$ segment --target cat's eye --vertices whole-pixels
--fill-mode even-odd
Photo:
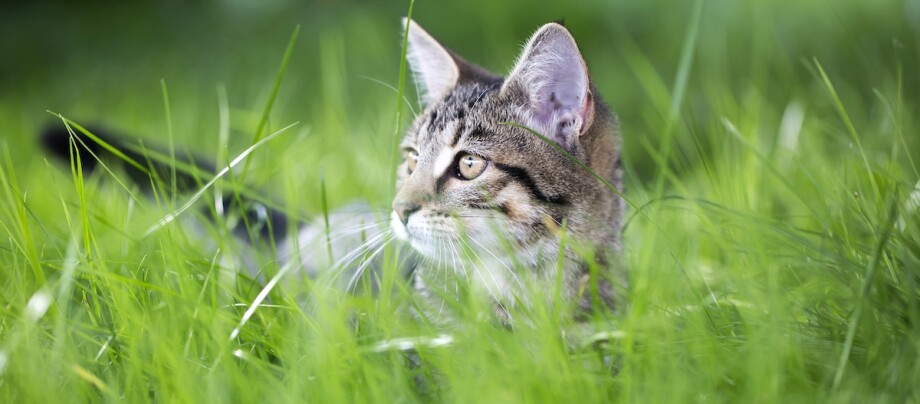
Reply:
[[[481,175],[487,167],[488,161],[480,156],[469,154],[464,154],[459,158],[458,167],[458,176],[467,180],[471,180]]]
[[[418,159],[418,152],[414,150],[410,149],[405,152],[405,157],[407,164],[408,169],[408,173],[411,174],[415,171],[417,165]]]

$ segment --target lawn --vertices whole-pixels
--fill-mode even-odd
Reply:
[[[611,1],[585,0],[545,4],[522,0],[416,1],[411,15],[439,40],[468,59],[500,73],[511,67],[523,41],[541,24],[564,18],[585,56],[598,90],[621,119],[629,210],[623,261],[629,271],[628,311],[598,316],[587,331],[562,321],[554,310],[533,310],[529,326],[508,331],[485,318],[474,299],[461,305],[462,327],[448,330],[413,320],[403,309],[412,302],[395,266],[397,251],[387,247],[380,291],[350,294],[296,274],[275,288],[267,285],[283,269],[265,252],[249,256],[262,273],[253,279],[233,257],[245,250],[221,225],[192,226],[217,189],[242,191],[300,218],[316,218],[353,201],[364,201],[385,215],[393,194],[394,143],[419,108],[410,79],[400,99],[401,17],[409,13],[408,1],[223,1],[192,6],[178,2],[21,2],[0,7],[0,402],[301,402],[559,402],[915,402],[920,400],[920,14],[918,0]],[[119,167],[86,173],[44,155],[37,138],[46,125],[64,126],[62,117],[81,125],[101,126],[182,153],[191,152],[221,163],[247,152],[250,158],[213,184],[178,220],[153,226],[191,201],[193,193],[144,196]],[[157,183],[162,192],[172,188],[166,177]]]

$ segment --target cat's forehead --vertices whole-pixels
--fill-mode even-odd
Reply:
[[[488,84],[476,82],[458,86],[432,109],[428,117],[428,127],[433,131],[443,131],[447,125],[454,121],[464,121],[468,118],[475,120],[482,117],[477,114],[484,107],[494,103],[494,99],[502,83]]]
[[[459,85],[444,98],[427,110],[425,114],[419,117],[406,140],[416,144],[418,148],[441,147],[447,147],[455,145],[463,135],[473,131],[480,131],[492,128],[510,114],[510,108],[503,103],[500,96],[501,81],[491,83],[473,82]]]

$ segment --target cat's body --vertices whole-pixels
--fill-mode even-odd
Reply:
[[[408,57],[425,105],[400,144],[407,159],[398,168],[397,190],[388,231],[365,209],[358,207],[331,215],[332,229],[344,226],[364,229],[368,235],[390,231],[417,254],[403,263],[411,268],[412,284],[427,304],[420,305],[419,315],[439,324],[452,321],[443,300],[456,299],[459,282],[490,303],[496,316],[506,325],[514,326],[513,307],[534,303],[531,290],[551,291],[559,287],[559,294],[543,293],[564,301],[550,303],[571,305],[576,316],[588,313],[599,304],[607,308],[621,306],[623,299],[615,286],[624,284],[624,272],[618,261],[621,251],[621,224],[625,206],[618,193],[622,191],[618,122],[594,90],[585,64],[570,33],[559,24],[546,24],[532,37],[512,72],[505,79],[466,62],[445,48],[414,23],[409,22]],[[278,239],[278,257],[283,261],[297,259],[312,277],[333,266],[328,256],[344,257],[361,243],[353,237],[337,239],[327,248],[328,235],[318,223],[302,226],[293,238],[274,231],[264,233]],[[351,287],[358,276],[378,266],[374,256],[353,261],[339,286]],[[251,215],[252,219],[283,220],[278,214],[259,207],[263,213]],[[612,190],[579,165],[579,161],[616,188]],[[512,122],[544,134],[542,139]]]

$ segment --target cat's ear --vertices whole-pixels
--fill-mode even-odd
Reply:
[[[502,91],[521,91],[526,99],[527,122],[522,123],[552,139],[570,151],[573,147],[579,136],[587,130],[593,118],[594,102],[590,87],[590,82],[586,64],[579,51],[575,40],[566,28],[556,23],[549,23],[540,28],[530,39],[504,85]]]
[[[413,21],[408,21],[407,42],[406,56],[417,86],[421,93],[422,101],[426,106],[444,97],[457,85],[460,77],[460,69],[451,52],[441,45],[428,33]],[[407,19],[403,17],[402,22],[405,28]]]

